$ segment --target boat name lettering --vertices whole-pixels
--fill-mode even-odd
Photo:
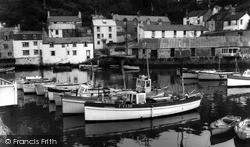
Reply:
[[[119,104],[119,108],[132,108],[132,104]]]

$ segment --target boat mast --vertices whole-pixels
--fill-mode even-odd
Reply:
[[[149,67],[148,54],[148,50],[146,46],[146,57],[147,71],[147,75],[150,80]]]
[[[124,64],[124,60],[122,58],[121,66],[122,70],[123,80],[125,91],[126,89],[126,84],[125,77]]]

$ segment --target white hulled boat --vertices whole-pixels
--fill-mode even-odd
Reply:
[[[126,97],[123,98],[124,101],[118,101],[115,103],[100,103],[86,102],[84,107],[85,115],[85,121],[107,121],[128,120],[159,117],[162,116],[174,114],[185,112],[190,110],[198,108],[202,99],[202,95],[199,94],[185,97],[181,97],[174,96],[170,98],[166,96],[166,101],[157,101],[153,99],[146,99],[146,93],[139,93],[132,91],[126,94]]]
[[[246,69],[242,75],[237,75],[229,76],[227,79],[227,86],[230,87],[250,87],[250,69],[247,69],[247,71]]]

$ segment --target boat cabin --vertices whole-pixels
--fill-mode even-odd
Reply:
[[[90,86],[85,84],[81,84],[79,87],[78,92],[77,90],[77,95],[80,96],[91,96],[88,94],[91,94],[90,90],[89,92]]]
[[[250,70],[248,69],[246,70],[245,70],[242,76],[246,77],[250,77]]]
[[[141,76],[140,75],[138,79],[137,77],[136,84],[136,91],[141,92],[145,92],[146,93],[151,92],[151,79],[146,76],[142,75]]]
[[[146,102],[146,94],[144,93],[140,93],[133,91],[132,91],[125,93],[123,96],[123,97],[126,101],[126,103],[133,104],[145,104]]]

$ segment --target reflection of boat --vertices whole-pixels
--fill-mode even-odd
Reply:
[[[91,123],[86,123],[85,125],[85,129],[86,137],[92,137],[112,135],[123,133],[127,133],[143,131],[158,129],[165,127],[174,125],[183,124],[189,122],[200,120],[200,114],[197,112],[193,112],[191,113],[187,113],[180,115],[176,115],[168,117],[163,117],[154,119],[138,120],[127,121],[111,122]]]
[[[162,116],[175,114],[180,113],[194,109],[198,108],[202,99],[202,95],[198,94],[191,95],[186,97],[184,95],[179,97],[180,96],[162,96],[166,98],[164,101],[162,97],[159,101],[150,98],[146,99],[146,93],[139,93],[132,91],[127,93],[125,97],[120,101],[115,102],[117,103],[100,103],[86,102],[84,107],[85,115],[85,121],[103,121],[126,120],[137,119],[148,118],[152,118]]]
[[[140,67],[139,66],[135,66],[125,65],[123,66],[124,70],[140,70]]]
[[[250,88],[227,88],[227,96],[241,94],[245,94],[250,93]]]
[[[227,79],[227,86],[230,87],[250,87],[250,69],[248,69],[241,75],[233,76],[229,76]]]
[[[239,116],[228,115],[222,118],[217,120],[210,124],[211,132],[212,136],[213,135],[224,133],[232,129],[241,119],[241,117]]]
[[[247,118],[242,121],[236,126],[235,127],[234,129],[237,135],[240,139],[246,139],[250,138],[250,118]]]
[[[71,116],[63,117],[63,130],[65,131],[75,129],[82,127],[86,126],[85,125],[84,117],[82,115],[78,115],[76,116]]]

